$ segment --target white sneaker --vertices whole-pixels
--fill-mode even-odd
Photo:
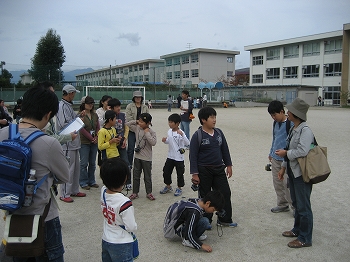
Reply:
[[[127,184],[125,188],[126,188],[127,191],[131,191],[132,189],[132,184]]]
[[[199,239],[201,241],[205,240],[206,238],[207,240],[207,235],[204,234],[200,236]]]
[[[183,239],[182,243],[183,245],[184,246],[192,248],[193,248],[195,247],[191,244],[189,240]]]

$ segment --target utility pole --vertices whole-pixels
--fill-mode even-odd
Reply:
[[[7,64],[3,61],[0,62],[1,70],[1,76],[3,76],[3,66]]]
[[[189,51],[191,48],[191,43],[187,43],[187,47]]]

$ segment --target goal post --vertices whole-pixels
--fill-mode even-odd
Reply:
[[[122,104],[128,104],[132,100],[134,91],[141,91],[143,94],[143,98],[144,98],[143,102],[145,105],[146,98],[145,87],[143,86],[86,86],[85,89],[85,95],[88,95],[99,101],[104,95],[108,95],[121,101]]]

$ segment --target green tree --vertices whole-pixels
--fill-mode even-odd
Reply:
[[[0,87],[3,88],[13,88],[13,85],[11,84],[11,80],[13,77],[11,73],[7,70],[6,69],[2,69],[0,73],[1,73],[0,78]]]
[[[63,80],[63,73],[60,69],[64,62],[66,58],[64,48],[61,42],[61,37],[57,34],[55,30],[49,29],[45,36],[41,37],[37,45],[36,52],[34,56],[31,60],[31,69],[27,71],[31,74],[31,75],[34,80],[39,82],[42,81],[50,81],[56,84]]]

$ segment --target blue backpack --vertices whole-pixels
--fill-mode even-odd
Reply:
[[[38,130],[29,135],[26,139],[22,138],[18,130],[18,125],[14,124],[10,124],[9,129],[9,139],[0,142],[0,209],[10,211],[14,211],[22,207],[25,199],[25,184],[28,180],[29,176],[29,172],[31,167],[32,151],[29,144],[39,137],[46,134]],[[34,186],[34,194],[36,193],[36,189],[43,183],[47,176],[45,176]]]

